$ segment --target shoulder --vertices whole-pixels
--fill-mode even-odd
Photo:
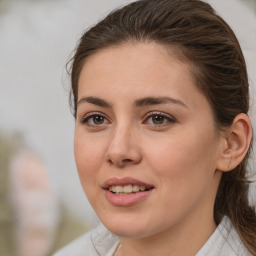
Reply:
[[[239,236],[232,223],[228,217],[226,217],[225,217],[223,222],[222,220],[222,229],[224,234],[226,233],[227,235],[223,237],[227,239],[224,240],[226,240],[221,252],[223,253],[220,255],[232,255],[247,256],[251,255],[241,240]],[[220,232],[221,234],[223,233],[221,232]]]
[[[197,256],[203,256],[207,255],[212,256],[247,256],[251,255],[246,248],[242,242],[238,234],[229,218],[225,216],[212,235],[205,244],[196,255]]]
[[[93,249],[90,239],[90,233],[88,233],[84,235],[75,240],[57,252],[52,256],[69,256],[67,255],[81,256],[83,255],[85,251],[92,251]]]
[[[119,239],[118,237],[114,235],[109,231],[102,225],[102,224],[88,233],[80,237],[69,244],[65,247],[54,254],[53,256],[84,256],[86,252],[86,256],[96,256],[100,255],[105,256],[112,255],[114,252],[119,243]]]

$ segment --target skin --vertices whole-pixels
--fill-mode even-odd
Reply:
[[[87,197],[103,224],[111,231],[121,237],[122,246],[119,253],[123,255],[195,255],[211,235],[216,227],[213,216],[213,206],[221,174],[218,167],[225,167],[228,163],[227,158],[223,157],[223,150],[227,145],[226,136],[216,128],[211,107],[205,96],[198,90],[192,77],[189,64],[183,63],[168,53],[166,49],[162,46],[151,43],[127,44],[101,50],[89,57],[86,61],[81,72],[78,88],[78,104],[74,146],[76,163],[81,183]],[[147,198],[134,205],[125,207],[114,206],[106,199],[102,185],[108,179],[114,177],[122,178],[127,176],[135,178],[154,186],[153,190]],[[136,106],[135,102],[146,97],[171,97],[173,102],[166,102]],[[89,97],[94,97],[103,100],[106,104],[101,106],[96,102],[85,100]],[[160,125],[155,125],[156,113],[164,116]],[[95,119],[89,117],[96,114],[103,123],[95,123]]]

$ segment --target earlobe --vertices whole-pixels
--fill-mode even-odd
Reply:
[[[249,148],[252,136],[252,132],[251,123],[249,118],[246,114],[240,113],[234,119],[232,124],[225,133],[225,137],[224,139],[223,146],[220,153],[220,157],[217,164],[217,169],[221,171],[226,172],[232,170],[238,166],[242,161],[246,155]]]

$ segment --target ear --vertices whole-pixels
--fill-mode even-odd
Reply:
[[[234,169],[241,163],[245,156],[249,148],[252,137],[252,130],[251,123],[249,118],[246,114],[240,113],[235,117],[231,126],[225,132],[224,138],[221,149],[220,153],[220,157],[218,160],[216,168],[221,171],[226,172]]]

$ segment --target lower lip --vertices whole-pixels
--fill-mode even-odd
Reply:
[[[113,193],[108,190],[105,190],[104,193],[106,198],[112,205],[117,206],[131,206],[136,204],[144,200],[152,193],[153,189],[151,189],[147,191],[133,193],[125,195],[118,195]]]

